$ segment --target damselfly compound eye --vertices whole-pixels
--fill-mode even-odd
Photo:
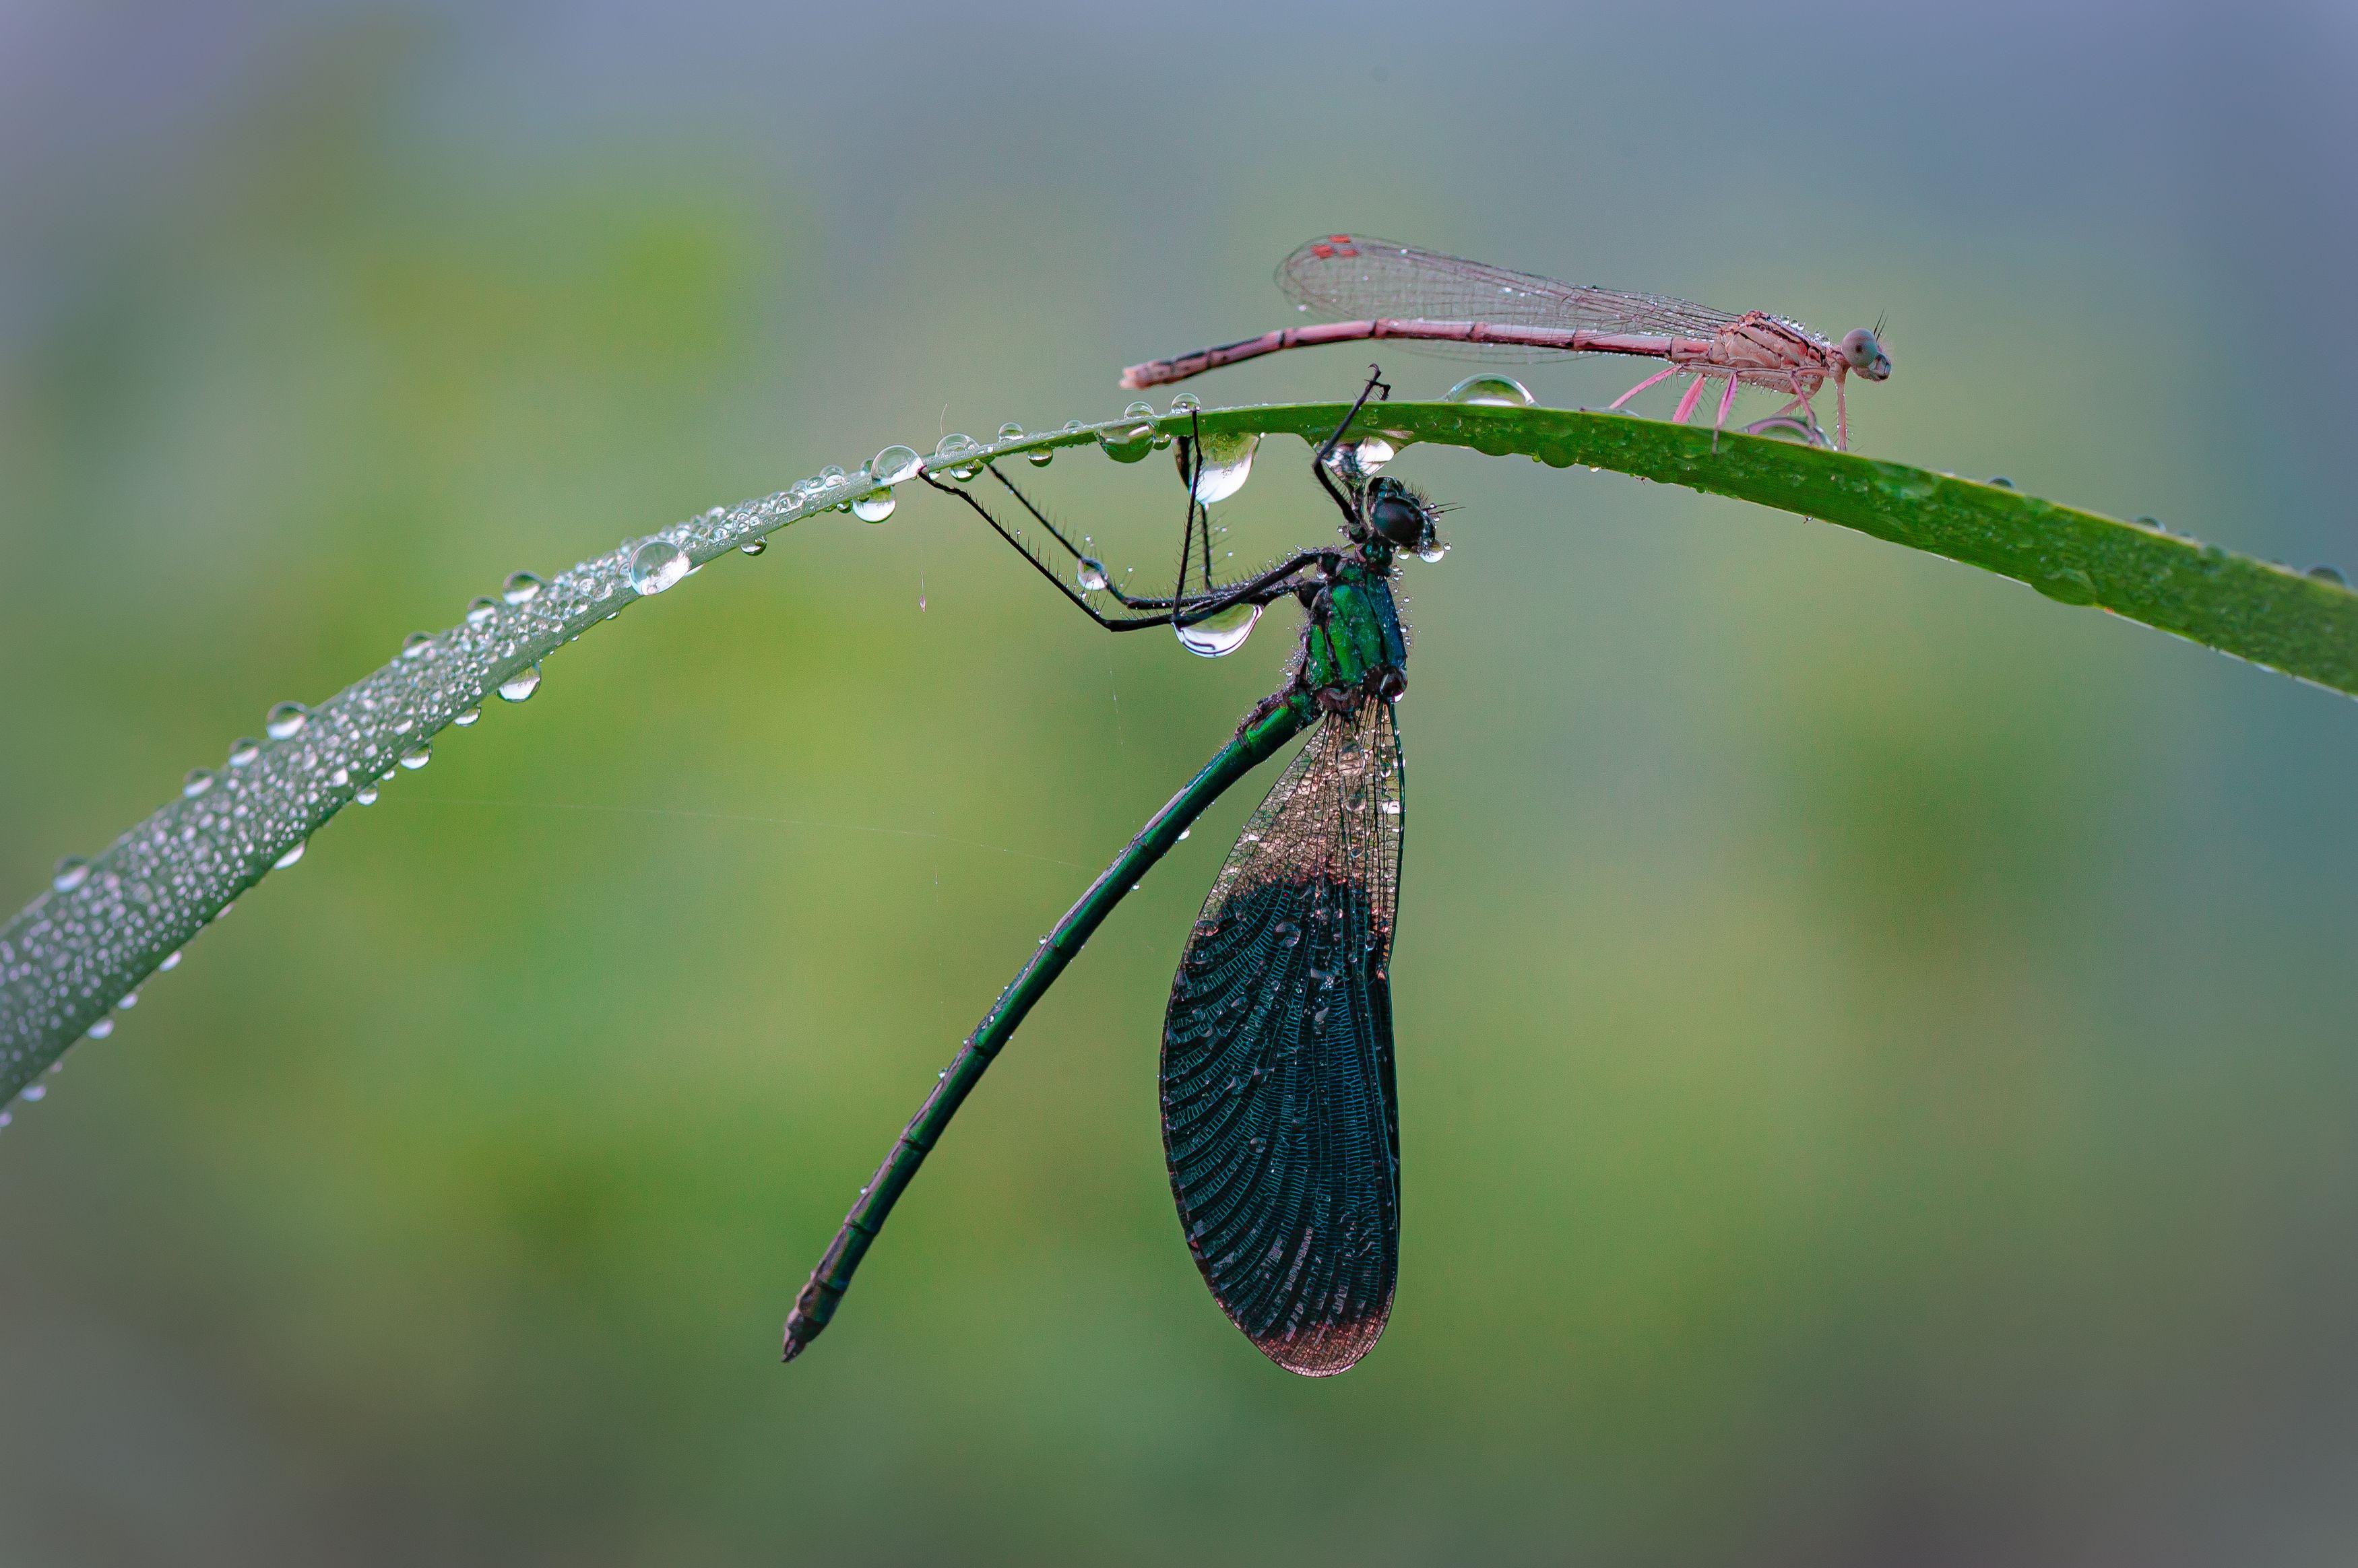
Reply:
[[[1855,329],[1845,334],[1840,345],[1841,351],[1851,368],[1867,373],[1872,379],[1880,379],[1888,374],[1889,365],[1874,333],[1865,329]],[[1880,374],[1876,373],[1880,362]]]

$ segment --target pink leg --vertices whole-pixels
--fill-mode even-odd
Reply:
[[[1639,383],[1607,406],[1607,411],[1617,410],[1631,398],[1662,381],[1680,373],[1675,364]]]
[[[1729,416],[1737,386],[1737,378],[1732,375],[1728,379],[1715,418],[1713,447],[1715,452],[1717,449],[1719,436]]]
[[[1802,390],[1799,376],[1794,374],[1790,382],[1795,393],[1794,403],[1788,407],[1798,406],[1812,428],[1820,428],[1807,393]]]
[[[1674,413],[1673,423],[1683,424],[1688,420],[1699,402],[1708,379],[1699,373],[1682,396]]]
[[[1837,449],[1847,450],[1846,389],[1844,382],[1838,378],[1837,384],[1838,424]]]

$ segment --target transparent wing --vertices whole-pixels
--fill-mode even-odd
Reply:
[[[1328,716],[1248,822],[1208,895],[1173,982],[1162,1059],[1163,1120],[1169,1173],[1186,1241],[1215,1298],[1238,1327],[1278,1365],[1312,1377],[1345,1371],[1372,1346],[1387,1322],[1397,1276],[1400,1179],[1389,969],[1402,838],[1403,773],[1392,706],[1371,698],[1352,713]]]
[[[1370,237],[1334,235],[1306,243],[1282,263],[1276,277],[1282,290],[1311,312],[1332,319],[1404,319],[1480,321],[1545,328],[1710,338],[1739,317],[1668,297],[1572,285]],[[1495,349],[1462,351],[1493,358],[1518,351]]]

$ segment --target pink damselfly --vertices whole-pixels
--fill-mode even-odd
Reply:
[[[1670,362],[1608,406],[1617,410],[1640,392],[1676,375],[1693,377],[1676,408],[1675,422],[1686,422],[1712,382],[1724,383],[1714,432],[1725,426],[1739,384],[1790,395],[1782,410],[1751,427],[1799,424],[1814,439],[1823,438],[1811,400],[1831,380],[1836,392],[1838,446],[1847,446],[1845,383],[1852,373],[1879,383],[1892,368],[1876,330],[1856,328],[1832,343],[1794,321],[1760,311],[1732,314],[1667,297],[1573,285],[1365,236],[1334,234],[1303,244],[1279,266],[1277,280],[1301,310],[1328,319],[1127,368],[1120,384],[1134,389],[1174,383],[1218,367],[1286,349],[1367,339],[1413,340],[1476,358],[1536,360],[1585,352],[1631,355]]]

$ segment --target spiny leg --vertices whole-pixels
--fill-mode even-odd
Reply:
[[[1329,467],[1330,462],[1347,432],[1371,395],[1380,388],[1387,401],[1391,389],[1380,377],[1380,365],[1371,364],[1369,377],[1362,391],[1333,434],[1314,456],[1314,474],[1345,515],[1347,531],[1356,538],[1363,526],[1356,501],[1336,486]]]
[[[891,1211],[963,1102],[1014,1032],[1119,902],[1172,847],[1202,812],[1306,726],[1317,709],[1306,695],[1262,709],[1156,815],[1055,927],[966,1042],[860,1195],[801,1292],[784,1327],[783,1358],[790,1362],[824,1330]]]
[[[1707,384],[1707,377],[1698,373],[1682,396],[1676,408],[1672,422],[1682,425],[1689,419],[1697,405]]]
[[[1714,423],[1713,444],[1713,449],[1716,453],[1720,435],[1731,412],[1738,383],[1737,378],[1731,373],[1722,397]]]
[[[1618,410],[1633,397],[1664,380],[1680,373],[1681,366],[1674,364],[1643,380],[1607,406],[1607,412]]]

